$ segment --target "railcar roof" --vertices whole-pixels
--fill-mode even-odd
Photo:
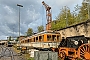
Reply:
[[[37,33],[31,36],[29,36],[25,38],[24,39],[28,39],[28,38],[36,36],[42,34],[61,34],[59,32],[48,30],[49,31],[45,31],[38,33]],[[22,40],[23,40],[23,39],[22,39]]]
[[[45,34],[46,32],[46,34],[50,33],[55,34],[59,34],[59,32],[53,31],[45,31],[41,32],[33,35]]]

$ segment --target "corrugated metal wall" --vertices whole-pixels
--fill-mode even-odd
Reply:
[[[34,56],[34,60],[58,60],[58,53],[57,52],[45,51],[35,51]]]

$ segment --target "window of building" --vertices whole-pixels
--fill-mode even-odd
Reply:
[[[27,40],[25,40],[25,43],[27,43]]]

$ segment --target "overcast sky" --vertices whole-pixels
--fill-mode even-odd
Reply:
[[[20,34],[22,35],[25,35],[25,31],[26,32],[28,28],[31,28],[35,31],[33,32],[37,32],[37,26],[44,25],[45,27],[46,21],[45,17],[46,18],[45,12],[46,14],[44,6],[43,7],[42,2],[43,0],[0,0],[0,40],[3,39],[7,39],[7,36],[18,36],[18,32],[19,28],[18,30],[19,22],[19,17],[18,13],[19,15],[19,10],[17,4],[20,4],[24,6],[21,8],[20,9],[21,14],[20,17],[20,32],[21,30]],[[52,19],[55,20],[55,17],[60,13],[60,9],[64,6],[67,6],[73,11],[74,8],[76,4],[77,4],[81,5],[82,1],[83,0],[44,0],[47,5],[48,3],[49,7],[50,5],[52,9]]]

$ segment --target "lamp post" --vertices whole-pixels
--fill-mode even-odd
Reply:
[[[22,5],[18,4],[17,5],[19,8],[19,38],[20,36],[20,7],[24,7]]]
[[[20,7],[24,7],[22,5],[18,4],[17,5],[19,8],[19,38],[20,36]],[[19,39],[20,48],[21,48],[21,44]]]

